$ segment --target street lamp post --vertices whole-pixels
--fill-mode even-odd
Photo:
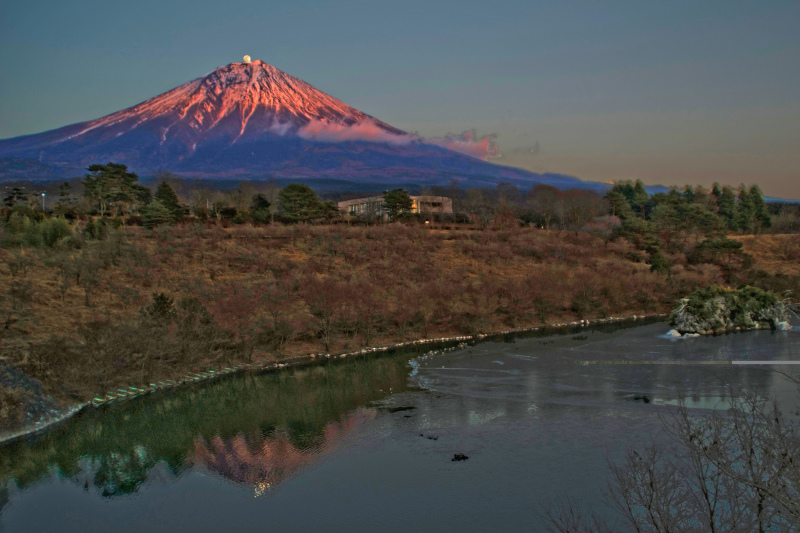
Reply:
[[[41,194],[42,198],[42,210],[44,213],[45,209],[45,194],[44,192]]]

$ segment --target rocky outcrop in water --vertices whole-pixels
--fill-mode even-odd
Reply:
[[[749,286],[738,289],[733,289],[717,286],[696,291],[689,296],[680,300],[677,307],[670,315],[669,322],[680,334],[709,334],[765,328],[778,329],[791,329],[787,321],[788,315],[785,303],[773,293]]]

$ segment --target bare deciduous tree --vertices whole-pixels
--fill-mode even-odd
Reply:
[[[699,414],[691,412],[684,404],[662,419],[669,442],[654,443],[639,451],[629,448],[624,461],[612,465],[608,500],[628,526],[624,531],[667,533],[672,532],[797,532],[800,527],[800,426],[798,411],[786,416],[775,401],[749,391],[738,394],[731,390],[728,395],[729,408]],[[616,530],[592,514],[584,512],[570,500],[562,498],[548,509],[545,516],[550,531],[567,532],[599,532]],[[798,384],[798,376],[783,375]]]

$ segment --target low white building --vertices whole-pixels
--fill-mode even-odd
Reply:
[[[384,208],[384,200],[383,196],[374,196],[338,202],[338,208],[345,213],[355,216],[372,216],[383,217],[387,214]],[[435,196],[410,196],[412,203],[411,213],[453,213],[453,206],[452,199],[447,197]]]

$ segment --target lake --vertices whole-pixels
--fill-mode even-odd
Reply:
[[[609,477],[608,462],[622,457],[626,446],[639,446],[663,436],[659,417],[684,397],[696,409],[724,408],[725,387],[756,390],[776,396],[785,407],[798,405],[797,387],[783,379],[768,365],[692,364],[709,361],[800,360],[800,331],[763,331],[689,339],[664,339],[668,324],[631,322],[499,338],[430,355],[430,347],[274,373],[234,376],[204,385],[160,393],[84,412],[46,434],[0,447],[0,531],[226,531],[434,531],[541,530],[541,509],[562,493],[601,509]],[[469,458],[454,462],[456,453]]]

